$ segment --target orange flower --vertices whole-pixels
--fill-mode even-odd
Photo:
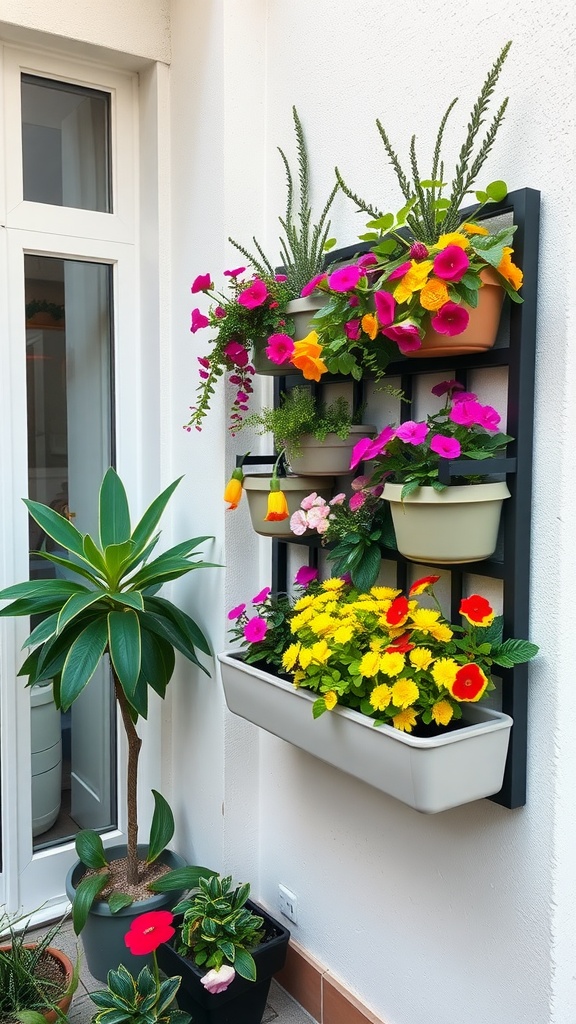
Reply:
[[[270,481],[270,490],[268,495],[267,512],[264,521],[282,521],[289,518],[289,512],[286,497],[280,488],[280,480],[274,476]]]
[[[322,347],[318,342],[318,332],[312,331],[305,338],[295,342],[294,347],[294,352],[290,361],[296,368],[301,370],[305,378],[316,382],[320,381],[321,375],[327,371],[327,366],[321,359]]]
[[[228,510],[236,509],[242,497],[243,489],[242,483],[244,478],[243,470],[239,467],[233,471],[231,477],[226,486],[224,494],[224,501],[229,503]]]
[[[362,319],[361,324],[363,332],[369,336],[370,340],[374,340],[377,335],[379,327],[378,320],[374,314],[368,313],[363,316]]]
[[[459,232],[453,232],[441,235],[436,244],[438,248],[443,249],[450,245],[456,245],[461,248],[464,249],[468,248],[469,244],[469,240]]]
[[[428,310],[433,311],[440,309],[449,299],[449,292],[446,283],[436,278],[431,278],[422,289],[420,293],[420,303],[422,307]]]
[[[461,224],[462,230],[466,231],[470,235],[483,235],[485,236],[489,234],[489,230],[484,227],[476,224],[468,223]]]
[[[498,271],[512,286],[517,291],[521,288],[523,280],[523,271],[511,261],[511,256],[513,249],[509,247],[504,247],[502,259],[497,269]]]

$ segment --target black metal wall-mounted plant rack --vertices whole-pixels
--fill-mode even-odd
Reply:
[[[507,430],[516,440],[508,446],[507,458],[491,461],[491,474],[504,474],[512,497],[504,503],[499,556],[465,566],[438,566],[451,574],[451,618],[456,620],[462,593],[463,574],[467,573],[503,581],[504,636],[528,638],[529,634],[530,560],[533,419],[540,192],[527,188],[509,193],[505,200],[484,210],[482,216],[491,219],[510,214],[517,228],[514,238],[514,258],[523,270],[522,304],[511,303],[508,342],[482,354],[440,358],[399,359],[387,367],[387,376],[399,377],[401,390],[410,399],[415,378],[425,374],[447,371],[466,387],[469,373],[483,368],[508,367]],[[520,807],[526,803],[528,664],[500,670],[502,681],[502,711],[514,718],[502,790],[490,799],[508,808]],[[275,592],[286,590],[288,585],[288,545],[295,544],[308,546],[310,566],[317,568],[322,539],[317,536],[274,539],[272,546],[272,587]],[[386,549],[382,558],[396,562],[397,587],[405,589],[409,562],[396,550]],[[330,253],[330,264],[344,260],[369,249],[368,244],[357,244]],[[450,483],[451,476],[462,475],[462,460],[449,460],[443,468],[442,482]],[[275,403],[279,401],[280,393],[294,384],[294,377],[282,377],[275,380]],[[275,456],[253,457],[245,459],[245,464],[273,464]],[[349,379],[325,374],[320,385],[312,385],[320,394],[323,385]],[[362,404],[362,383],[354,382],[354,404]],[[402,419],[411,418],[406,403],[402,403]],[[465,213],[470,218],[474,213],[473,207]]]

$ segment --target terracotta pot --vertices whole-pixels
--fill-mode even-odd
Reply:
[[[253,530],[260,535],[270,537],[294,537],[290,528],[290,519],[269,522],[265,521],[271,473],[244,476],[243,488],[246,492]],[[331,497],[333,480],[325,476],[289,476],[281,478],[280,486],[286,497],[290,516],[300,508],[301,501],[312,492],[316,492],[327,501]],[[312,535],[316,531],[307,531],[306,535]]]
[[[491,556],[496,548],[502,503],[511,494],[503,481],[490,483],[450,486],[440,493],[431,487],[420,487],[402,501],[401,495],[404,484],[385,483],[383,499],[389,501],[398,549],[406,558],[420,563],[457,564],[478,561]]]
[[[497,335],[501,310],[505,293],[494,270],[486,269],[479,274],[484,285],[480,288],[478,306],[474,309],[464,304],[469,313],[469,324],[465,331],[452,337],[437,332],[429,328],[422,341],[421,348],[405,354],[410,358],[418,358],[456,356],[487,351],[493,347]]]
[[[69,988],[74,972],[74,967],[67,955],[55,947],[49,946],[45,952],[62,965],[65,973],[65,988]],[[66,995],[57,1003],[58,1009],[61,1013],[66,1014],[71,1004],[73,992]],[[49,1024],[54,1024],[60,1018],[56,1010],[44,1012],[42,1015]],[[0,947],[0,951],[9,951],[10,945],[4,945]],[[34,949],[36,945],[32,943],[24,946],[28,949]]]
[[[293,300],[287,304],[286,313],[293,320],[295,328],[294,341],[301,340],[307,336],[313,328],[311,321],[312,315],[328,302],[328,295],[319,292],[310,296]],[[265,350],[268,344],[267,338],[258,338],[253,343],[253,351],[252,362],[258,374],[269,376],[284,376],[290,374],[299,374],[300,372],[289,362],[278,365],[270,361],[265,354]]]
[[[301,438],[302,456],[290,458],[289,462],[292,472],[299,475],[306,474],[311,474],[319,476],[339,476],[351,473],[350,464],[352,450],[361,439],[374,436],[377,432],[377,427],[370,425],[355,425],[350,428],[350,432],[347,438],[343,439],[334,433],[329,433],[324,441],[319,441],[312,435],[305,435]]]

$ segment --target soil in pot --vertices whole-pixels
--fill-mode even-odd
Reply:
[[[36,984],[45,996],[45,1002],[51,1005],[57,1005],[62,1013],[67,1013],[72,999],[72,994],[65,995],[72,979],[74,967],[68,957],[59,950],[49,946],[42,955],[36,967],[34,978]],[[49,1024],[53,1024],[58,1018],[56,1011],[44,1010],[42,1004],[41,995],[36,1003],[25,1008],[35,1010],[43,1015]],[[3,1015],[0,1007],[0,1024],[20,1024],[16,1017]],[[28,950],[34,948],[33,944],[25,946]],[[0,950],[10,949],[6,946],[1,946]]]

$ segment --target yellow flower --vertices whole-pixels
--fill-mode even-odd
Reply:
[[[489,235],[489,230],[482,226],[470,223],[463,223],[461,226],[464,231],[471,235]]]
[[[374,709],[383,712],[390,703],[392,695],[392,689],[386,684],[380,684],[373,689],[369,698],[369,702]]]
[[[415,261],[411,261],[412,265],[396,287],[393,294],[397,302],[402,303],[409,301],[414,291],[418,291],[424,286],[433,267],[433,262],[429,260],[418,263]]]
[[[241,499],[243,491],[243,481],[244,475],[241,468],[237,468],[232,473],[231,477],[226,486],[223,497],[225,502],[229,502],[229,510],[235,509],[238,505]]]
[[[332,689],[324,694],[324,698],[326,709],[330,711],[334,708],[337,703],[337,694]]]
[[[392,687],[392,702],[394,706],[404,709],[413,704],[417,699],[419,695],[419,690],[417,685],[410,679],[403,678],[398,680]]]
[[[370,640],[369,646],[371,651],[381,651],[383,646],[387,645],[387,641],[382,638],[374,638]]]
[[[303,670],[307,669],[311,663],[313,657],[311,648],[306,648],[302,647],[299,654],[299,659],[300,665]],[[296,676],[295,679],[296,682]]]
[[[361,324],[363,332],[368,335],[371,340],[375,339],[378,333],[379,327],[378,320],[374,314],[369,313],[362,316]]]
[[[336,644],[347,644],[352,638],[355,632],[354,627],[350,624],[344,624],[337,628],[332,636]]]
[[[499,272],[512,286],[515,290],[519,290],[522,285],[523,279],[523,273],[520,268],[511,261],[511,256],[513,249],[509,247],[504,247],[502,260],[497,268]]]
[[[375,676],[379,670],[381,657],[378,651],[368,651],[360,661],[359,670],[362,676],[369,677]]]
[[[449,300],[449,294],[448,289],[445,283],[436,278],[429,280],[420,293],[420,303],[422,307],[430,311],[438,310],[442,306]]]
[[[331,652],[325,639],[314,643],[311,649],[312,657],[313,661],[318,664],[325,664],[328,660],[331,654]]]
[[[409,655],[409,659],[412,665],[419,670],[426,671],[434,659],[430,651],[426,648],[417,647],[412,650]]]
[[[313,597],[310,595],[305,595],[296,601],[293,607],[295,611],[300,611],[310,606],[313,601]]]
[[[400,711],[392,720],[394,727],[401,731],[410,733],[416,724],[417,720],[416,712],[411,708],[407,708],[407,709]]]
[[[287,671],[291,671],[295,665],[297,663],[301,645],[298,643],[294,643],[289,646],[283,654],[282,661],[283,666]]]
[[[405,666],[405,656],[398,652],[384,652],[380,658],[380,671],[390,677],[398,676]]]
[[[294,675],[293,682],[293,686],[297,689],[305,678],[305,672],[298,670]]]
[[[322,590],[327,591],[334,591],[338,592],[345,586],[344,581],[340,578],[334,577],[323,581],[322,585]]]
[[[440,642],[447,642],[452,639],[453,632],[446,624],[439,623],[430,629],[430,635],[436,640]]]
[[[439,688],[444,687],[449,688],[454,682],[459,666],[452,658],[445,658],[437,660],[431,670],[432,676]]]
[[[416,608],[411,614],[412,621],[415,628],[421,632],[426,633],[430,632],[432,628],[436,625],[440,616],[439,612],[431,609],[423,608]]]
[[[443,249],[450,245],[456,245],[463,249],[469,248],[469,239],[459,232],[452,232],[440,236],[436,244],[436,248]]]
[[[321,360],[322,347],[318,342],[318,335],[316,331],[312,331],[305,338],[295,342],[294,347],[294,352],[290,360],[293,365],[302,372],[304,377],[309,380],[320,381],[321,375],[327,371],[327,365]]]
[[[334,624],[331,616],[324,612],[319,612],[315,617],[310,620],[309,625],[310,629],[317,635],[330,631]]]
[[[267,513],[263,521],[281,521],[289,518],[289,512],[285,494],[281,491],[279,482],[276,477],[277,485],[273,487],[273,482],[274,478],[271,479],[271,489],[268,494]]]
[[[436,724],[444,726],[448,725],[453,716],[453,709],[449,702],[445,700],[441,700],[433,705],[431,712],[433,718]]]
[[[355,602],[354,606],[358,611],[367,612],[371,611],[376,612],[380,611],[380,605],[376,600],[366,597],[361,600]]]
[[[370,589],[370,594],[378,600],[392,600],[399,595],[402,591],[390,587],[380,586],[375,586]]]
[[[309,622],[315,613],[311,607],[307,607],[291,620],[290,626],[292,634],[296,632]]]

